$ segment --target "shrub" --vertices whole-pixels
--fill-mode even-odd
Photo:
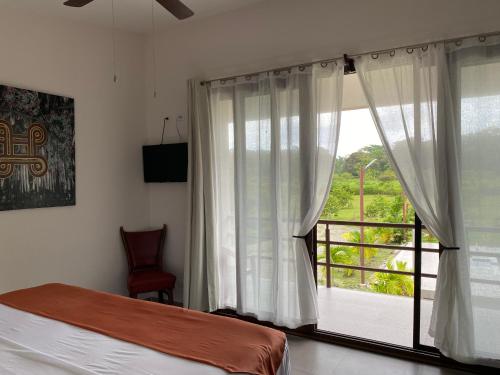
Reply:
[[[380,293],[405,296],[414,296],[414,283],[412,277],[409,275],[394,274],[388,273],[376,272],[373,277],[375,281],[370,284],[370,289],[376,292]],[[412,271],[407,268],[407,263],[403,261],[396,261],[396,269],[399,271]],[[386,264],[386,268],[389,270],[394,270],[394,266],[390,259]]]
[[[338,184],[334,184],[330,191],[329,198],[327,202],[323,211],[323,215],[327,217],[333,217],[339,210],[353,207],[352,206],[352,202],[353,196],[349,189],[343,185]]]
[[[367,206],[365,211],[365,215],[370,218],[384,218],[387,214],[389,210],[389,203],[388,199],[387,199],[382,196],[376,196],[372,202]]]
[[[346,241],[351,242],[360,243],[360,237],[361,235],[359,230],[348,232],[343,235],[343,236]],[[375,229],[369,228],[365,228],[364,233],[364,243],[376,243]],[[365,247],[364,250],[364,259],[367,264],[372,258],[378,254],[378,249]],[[356,258],[360,259],[359,258],[360,249],[358,247],[352,248]]]
[[[391,199],[385,208],[385,214],[383,217],[382,221],[392,223],[401,223],[406,222],[407,223],[414,222],[414,210],[411,205],[407,201],[407,213],[405,222],[403,218],[403,204],[406,199],[407,198],[400,194]],[[376,233],[381,244],[382,243],[389,243],[400,244],[409,241],[411,233],[411,231],[400,228],[395,229],[393,228],[377,228]],[[380,214],[383,208],[379,208],[379,212]],[[378,206],[371,209],[375,211]],[[381,205],[381,203],[377,203],[377,205]]]
[[[343,264],[347,265],[351,265],[356,263],[356,253],[353,247],[346,246],[336,246],[330,248],[330,259],[331,263]],[[318,277],[320,285],[324,285],[326,280],[326,276],[325,267],[321,267]],[[332,269],[346,277],[351,277],[354,271],[353,269]],[[318,256],[317,260],[323,263],[326,261],[324,252]],[[325,248],[322,246],[323,250]]]
[[[355,264],[356,258],[356,254],[353,247],[346,246],[337,246],[330,249],[331,258],[331,262],[334,263],[349,265]],[[352,276],[354,270],[345,268],[340,270],[344,275],[344,276],[348,277]]]

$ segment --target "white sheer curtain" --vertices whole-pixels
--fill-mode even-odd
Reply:
[[[463,245],[459,252],[447,254],[441,262],[439,272],[448,277],[437,281],[440,298],[434,306],[433,327],[437,344],[452,357],[468,362],[500,367],[500,290],[500,94],[500,39],[490,37],[479,40],[475,38],[463,41],[460,46],[447,45],[447,56],[451,86],[450,94],[455,104],[460,140],[461,205],[464,221]],[[472,310],[472,320],[463,321],[462,317],[468,309]],[[467,294],[459,293],[456,289],[468,285]],[[472,331],[466,331],[461,327],[466,323],[472,326]]]
[[[456,159],[454,143],[450,141],[453,134],[446,125],[447,117],[442,115],[442,104],[446,104],[445,83],[441,70],[446,67],[444,49],[442,43],[421,49],[406,50],[400,49],[389,53],[359,56],[355,61],[357,71],[378,131],[394,168],[404,189],[420,218],[445,246],[456,247],[456,232],[451,213],[455,193],[453,190],[458,180],[457,167],[447,161]]]
[[[318,315],[315,282],[305,242],[303,238],[316,222],[326,201],[332,178],[340,125],[343,73],[343,64],[330,63],[273,74],[266,74],[210,84],[211,133],[214,143],[212,157],[214,161],[212,178],[215,197],[214,245],[216,262],[214,278],[217,293],[211,296],[210,308],[233,308],[239,313],[292,328],[317,322]]]
[[[186,242],[183,297],[184,307],[205,311],[210,310],[209,301],[209,295],[213,294],[215,290],[213,274],[214,264],[213,223],[215,219],[214,212],[213,186],[211,177],[213,161],[210,156],[213,148],[212,136],[210,138],[210,117],[207,86],[202,86],[200,80],[190,80],[188,84],[188,145],[189,149],[188,188],[187,235]]]
[[[460,361],[498,366],[500,357],[500,330],[491,328],[500,326],[500,188],[498,176],[500,171],[500,155],[498,148],[500,137],[500,55],[498,46],[484,43],[477,47],[468,42],[459,47],[451,48],[440,43],[420,49],[398,50],[391,53],[356,58],[356,67],[380,135],[401,182],[418,215],[433,234],[447,247],[458,247],[460,250],[445,250],[441,257],[430,333],[435,339],[435,346],[446,355]]]

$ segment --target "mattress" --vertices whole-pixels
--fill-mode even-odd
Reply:
[[[0,374],[31,375],[35,374],[52,375],[75,374],[75,375],[106,374],[163,375],[167,374],[192,375],[224,375],[228,373],[220,368],[172,356],[131,343],[122,341],[91,331],[86,330],[61,322],[11,308],[0,304]],[[290,375],[288,348],[286,345],[282,363],[276,375]]]

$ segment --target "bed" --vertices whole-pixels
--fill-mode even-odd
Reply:
[[[106,330],[106,315],[112,315],[116,312],[123,316],[125,308],[130,303],[134,304],[135,309],[152,317],[150,322],[139,322],[133,325],[144,324],[155,330],[152,336],[167,337],[175,333],[160,324],[158,319],[150,313],[159,311],[163,315],[173,312],[174,316],[181,315],[183,319],[202,318],[212,322],[212,315],[193,312],[183,309],[134,300],[57,284],[50,284],[48,288],[70,288],[62,289],[71,293],[68,300],[58,301],[59,296],[52,297],[55,301],[43,301],[51,294],[45,293],[47,286],[14,292],[18,302],[8,293],[0,296],[0,373],[21,375],[28,374],[43,374],[54,375],[73,374],[77,375],[104,374],[136,374],[140,375],[179,374],[192,375],[196,374],[221,375],[230,373],[290,375],[288,348],[285,337],[283,346],[279,348],[268,345],[279,342],[281,333],[258,326],[240,326],[235,319],[217,317],[213,324],[223,324],[229,328],[227,334],[207,340],[198,327],[195,332],[183,332],[192,336],[192,347],[184,358],[182,354],[166,352],[160,344],[160,350],[151,349],[156,346],[146,340],[145,345],[141,345],[131,336],[120,337],[120,331]],[[232,348],[240,347],[249,353],[248,358],[253,357],[249,347],[262,351],[253,358],[262,358],[263,363],[255,367],[257,370],[249,372],[237,372],[238,361],[221,365],[201,357],[200,361],[188,357],[196,356],[197,346],[206,347],[207,343],[227,340]],[[94,306],[91,299],[78,306],[72,301],[81,300],[78,294],[74,295],[75,290],[93,297],[106,298],[118,303],[122,311],[112,311],[117,307],[104,303],[106,310],[95,318],[75,322],[71,320],[72,310],[88,308],[89,313],[81,313],[86,316],[92,315],[91,311],[104,308],[100,306]],[[262,345],[253,341],[250,346],[234,339],[234,330],[242,329],[247,330],[258,330],[257,339],[263,338]],[[280,350],[279,366],[264,368],[271,359],[266,357],[271,350]],[[59,302],[63,310],[53,309]],[[172,323],[179,327],[179,320],[174,319]],[[88,321],[96,321],[88,327]],[[176,334],[182,334],[182,326]],[[37,295],[41,302],[37,305]],[[213,347],[207,351],[214,351]]]

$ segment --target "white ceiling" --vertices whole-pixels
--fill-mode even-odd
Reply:
[[[64,0],[0,0],[0,6],[7,6],[25,11],[44,15],[60,17],[76,21],[80,21],[108,27],[111,25],[111,0],[97,0],[81,8],[74,8],[63,6]],[[158,31],[177,22],[186,22],[243,7],[266,0],[183,0],[185,4],[193,10],[195,15],[187,20],[179,21],[161,6],[155,2],[155,18]],[[149,33],[151,29],[151,0],[115,0],[116,25],[120,29],[140,33]]]

